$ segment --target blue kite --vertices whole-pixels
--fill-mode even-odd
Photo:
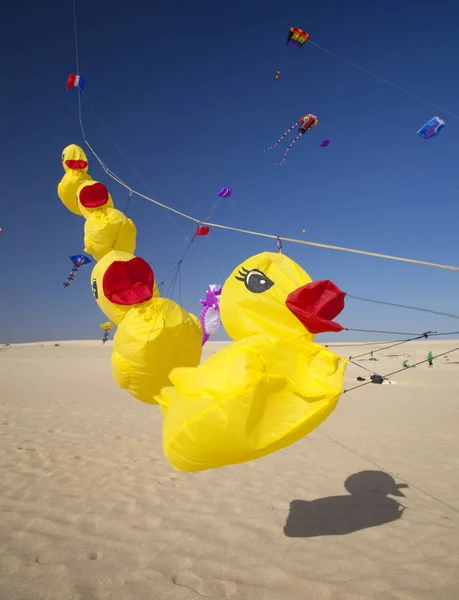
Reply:
[[[65,288],[69,287],[74,279],[79,268],[88,264],[92,262],[89,258],[82,254],[80,255],[73,255],[69,257],[73,264],[72,269],[67,278],[63,284]]]
[[[425,139],[429,139],[439,134],[439,132],[443,129],[445,125],[445,121],[441,119],[437,116],[428,121],[417,133],[417,134]]]

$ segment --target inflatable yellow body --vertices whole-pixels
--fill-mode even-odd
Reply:
[[[307,273],[285,255],[266,252],[250,258],[237,268],[226,281],[221,292],[220,307],[223,325],[236,342],[212,356],[197,368],[175,368],[169,377],[174,387],[164,388],[157,398],[164,413],[163,447],[166,456],[176,469],[182,471],[196,471],[249,461],[278,450],[302,438],[327,418],[336,406],[342,390],[346,360],[312,341],[315,332],[337,331],[342,328],[332,320],[344,307],[344,294],[329,282],[313,282]]]
[[[77,198],[77,191],[81,184],[92,179],[87,172],[88,168],[88,162],[86,154],[79,146],[73,144],[68,146],[63,150],[62,157],[62,163],[65,173],[62,179],[58,185],[58,196],[66,208],[75,214],[81,216]]]
[[[120,388],[126,389],[135,397],[144,402],[156,404],[154,397],[163,386],[170,385],[169,374],[172,368],[179,366],[197,366],[200,360],[202,347],[202,330],[197,317],[191,315],[171,300],[159,297],[159,291],[155,284],[153,271],[146,261],[130,254],[113,250],[107,253],[94,267],[91,278],[92,292],[99,306],[106,316],[118,325],[114,340],[114,345],[112,357],[113,375]]]
[[[108,249],[119,250],[130,253],[134,253],[136,246],[136,228],[132,220],[128,218],[119,210],[112,208],[103,208],[94,213],[86,220],[84,230],[84,242],[85,246],[84,251],[93,256],[96,260],[100,260],[107,252]]]
[[[80,212],[86,220],[84,228],[84,251],[92,255],[96,260],[100,260],[103,256],[111,250],[118,250],[134,254],[136,246],[136,228],[133,222],[120,211],[114,208],[112,199],[107,189],[102,183],[92,181],[83,183],[77,191],[78,204]]]
[[[155,397],[163,387],[172,385],[169,376],[172,369],[178,365],[186,367],[196,367],[200,362],[202,347],[202,332],[199,320],[168,298],[157,298],[142,308],[132,308],[126,315],[120,324],[114,337],[114,348],[112,356],[113,376],[120,387],[127,390],[136,398],[146,403],[157,404]]]

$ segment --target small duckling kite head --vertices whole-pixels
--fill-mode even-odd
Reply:
[[[222,322],[228,334],[235,341],[254,335],[265,334],[286,338],[305,338],[311,341],[317,333],[342,331],[343,327],[332,320],[343,310],[345,293],[329,280],[313,282],[310,276],[297,264],[284,254],[265,252],[249,258],[236,268],[224,284],[221,295],[220,308]]]
[[[77,145],[73,144],[68,146],[63,150],[61,158],[63,168],[65,172],[57,187],[58,196],[66,208],[71,212],[77,215],[82,216],[78,205],[77,194],[77,190],[83,182],[92,180],[91,176],[87,173],[88,169],[88,160],[84,150]]]
[[[75,144],[71,144],[65,148],[62,153],[62,165],[65,172],[74,171],[82,171],[86,173],[88,169],[88,160],[86,155],[83,149]]]
[[[93,295],[104,314],[117,325],[122,321],[131,308],[148,302],[154,297],[159,297],[159,292],[155,284],[153,271],[149,264],[143,259],[126,252],[112,250],[108,253],[95,265],[91,277],[91,287]]]

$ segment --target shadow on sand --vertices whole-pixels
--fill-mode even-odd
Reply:
[[[284,534],[288,537],[310,537],[332,535],[342,535],[391,522],[401,518],[405,507],[387,495],[405,497],[399,488],[407,488],[408,484],[397,484],[390,475],[382,471],[363,471],[354,474],[347,478],[344,485],[349,495],[337,496],[322,498],[310,501],[300,500],[295,500],[290,503],[290,511],[284,529]]]

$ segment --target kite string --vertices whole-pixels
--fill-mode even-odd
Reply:
[[[358,359],[373,353],[374,352],[381,352],[400,345],[413,341],[425,338],[426,340],[431,333],[430,331],[429,331],[415,337],[399,341],[395,343],[388,346],[384,346],[383,348],[379,348],[373,351],[368,352],[355,356],[350,356],[349,359]]]
[[[84,141],[107,175],[116,181],[128,190],[132,189],[132,193],[161,207],[198,224],[200,223],[208,226],[261,237],[277,240],[278,235],[270,234],[206,221],[204,222],[197,218],[184,213],[175,209],[131,188],[111,171],[103,162],[94,150],[87,140]],[[360,250],[315,242],[280,236],[283,241],[304,245],[351,253],[404,262],[428,266],[456,271],[459,271],[459,267],[406,258]]]
[[[327,344],[328,347],[335,347],[339,348],[343,347],[358,346],[359,348],[367,346],[380,346],[392,343],[392,340],[387,340],[383,341],[360,342],[348,343],[339,342]],[[433,332],[429,334],[429,337],[437,337],[455,335],[459,335],[459,331],[455,331],[451,332]],[[368,329],[364,331],[369,331]]]
[[[75,51],[76,57],[76,72],[78,75],[80,74],[79,69],[79,56],[78,41],[77,28],[76,7],[76,0],[73,0],[73,8],[74,30]]]
[[[183,230],[169,212],[174,212],[179,215],[198,224],[200,220],[176,210],[134,190],[126,183],[114,173],[108,167],[97,154],[90,144],[85,135],[82,121],[80,121],[84,142],[101,166],[106,174],[122,186],[129,190],[130,194],[134,194],[156,204],[164,209],[170,220],[182,235],[185,242],[189,239],[189,235],[185,234]],[[85,94],[84,97],[88,105],[106,133],[112,143],[123,158],[132,171],[147,190],[149,186],[136,169],[113,137],[96,111]],[[219,280],[221,276],[195,245],[193,245],[193,250],[210,269]]]
[[[439,316],[443,316],[455,319],[459,319],[459,315],[424,308],[401,304],[385,301],[366,298],[349,294],[346,294],[347,298],[372,303],[383,305],[391,306],[399,308],[404,308],[437,315]]]
[[[396,164],[401,167],[414,173],[422,176],[452,191],[457,192],[457,189],[449,184],[436,178],[431,176],[427,171],[419,169],[396,159],[391,156],[382,153],[382,152],[347,135],[342,133],[336,133],[336,130],[333,135],[336,136],[341,137],[360,147],[389,162]],[[331,129],[319,123],[319,127],[327,130]]]
[[[425,359],[414,364],[410,367],[415,367],[421,364],[423,364],[432,360],[449,354],[458,351],[459,347],[454,348],[454,349],[444,352],[432,357],[432,359]],[[343,390],[343,394],[344,394],[357,389],[365,386],[373,382],[370,380],[359,385]],[[391,376],[408,370],[404,367],[380,377],[386,379]]]
[[[99,163],[102,168],[107,175],[129,191],[129,197],[126,206],[126,210],[129,205],[134,193],[142,198],[140,193],[136,192],[107,167],[94,150],[87,140],[83,122],[81,95],[81,91],[78,90],[77,99],[78,97],[78,117],[82,135],[84,142]],[[148,186],[111,135],[85,95],[89,106],[100,123],[108,136],[118,151],[147,190]],[[72,0],[73,8],[74,37],[75,41],[75,51],[77,74],[79,74],[79,57],[78,34],[76,11],[76,0]],[[163,207],[167,215],[186,240],[189,238],[170,214],[170,212],[175,212],[179,215],[197,222],[197,220],[168,206],[163,205],[157,202],[158,205]],[[221,276],[197,248],[193,246],[194,250],[203,261],[211,270],[216,275],[217,279],[221,279]],[[187,247],[178,264],[180,266],[192,243]],[[150,201],[155,201],[145,195],[144,198]]]
[[[329,54],[360,71],[405,94],[423,103],[431,106],[454,118],[459,119],[459,115],[451,112],[438,105],[435,104],[418,95],[411,92],[387,79],[383,78],[353,62],[326,48],[309,39],[308,43]]]

